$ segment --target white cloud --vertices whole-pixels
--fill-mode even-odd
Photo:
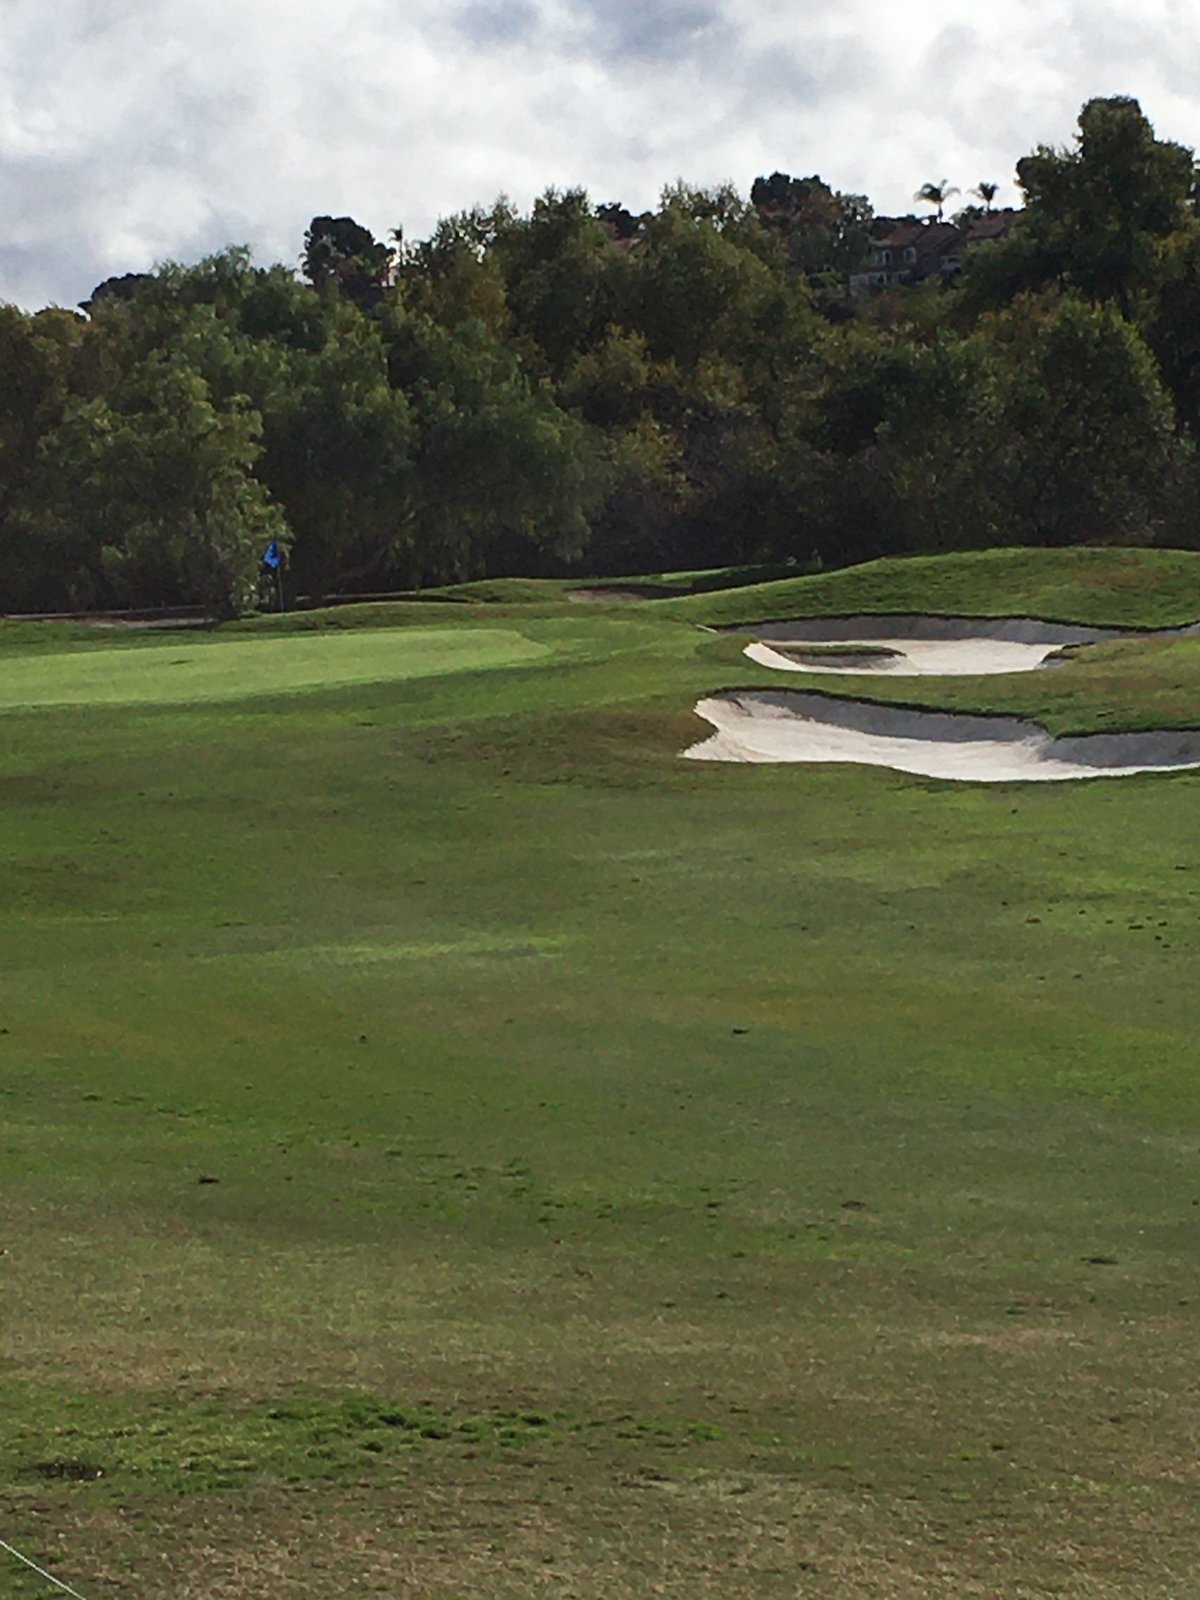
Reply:
[[[29,305],[80,300],[101,276],[249,242],[261,259],[296,260],[311,215],[348,212],[381,234],[398,223],[418,237],[442,214],[506,191],[523,206],[548,184],[584,183],[596,198],[647,206],[670,179],[748,184],[761,171],[819,172],[838,187],[866,192],[880,210],[906,209],[919,182],[946,176],[966,190],[985,177],[1010,185],[1015,161],[1038,142],[1067,142],[1081,101],[1095,94],[1137,94],[1161,135],[1200,144],[1200,25],[1178,0],[999,0],[971,14],[956,0],[830,0],[818,7],[787,0],[340,0],[57,0],[5,0],[0,52],[0,295]]]

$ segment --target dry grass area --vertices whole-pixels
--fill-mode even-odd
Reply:
[[[630,1600],[647,1595],[725,1600],[731,1595],[830,1600],[911,1600],[914,1596],[1086,1600],[1134,1596],[1166,1600],[1184,1594],[1195,1551],[1195,1508],[1182,1500],[1170,1522],[1135,1506],[1106,1504],[1099,1489],[1072,1485],[1021,1515],[999,1506],[965,1526],[957,1507],[932,1508],[913,1496],[882,1495],[868,1482],[823,1491],[750,1471],[690,1478],[635,1464],[617,1478],[572,1477],[560,1461],[532,1455],[509,1461],[503,1471],[469,1462],[417,1471],[383,1491],[366,1487],[262,1489],[212,1504],[144,1501],[133,1518],[112,1507],[84,1513],[67,1503],[44,1502],[42,1512],[56,1525],[59,1571],[78,1572],[82,1549],[93,1594],[132,1592],[149,1600],[236,1600],[267,1593],[288,1600],[329,1600],[330,1595],[402,1595],[434,1600],[483,1595],[509,1600],[544,1594],[562,1600]]]

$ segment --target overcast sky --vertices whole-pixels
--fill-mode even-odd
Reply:
[[[350,213],[380,234],[399,224],[418,238],[442,215],[505,192],[524,207],[547,185],[583,184],[597,201],[619,200],[637,211],[652,205],[665,181],[734,182],[744,191],[759,172],[819,173],[837,188],[867,193],[878,211],[907,210],[920,182],[946,177],[965,190],[989,178],[1012,200],[1014,161],[1039,142],[1067,143],[1082,101],[1097,94],[1137,95],[1162,136],[1200,146],[1200,7],[1190,0],[946,0],[357,0],[0,0],[0,300],[74,304],[102,277],[245,242],[261,261],[296,261],[311,216]]]

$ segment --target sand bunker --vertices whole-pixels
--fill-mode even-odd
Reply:
[[[717,730],[711,737],[683,752],[688,759],[756,763],[812,763],[845,762],[883,766],[925,777],[982,782],[1051,781],[1172,771],[1200,767],[1200,730],[1053,737],[1036,723],[1018,718],[926,711],[845,700],[816,693],[746,690],[724,692],[699,701],[695,710]]]
[[[997,674],[1038,669],[1065,647],[1096,642],[1118,636],[1118,630],[1056,624],[1025,618],[994,619],[901,615],[874,615],[756,624],[757,641],[747,646],[744,653],[759,665],[781,670],[827,673],[872,673],[892,676]]]

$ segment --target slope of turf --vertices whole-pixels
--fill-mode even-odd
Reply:
[[[1194,776],[982,790],[869,771],[701,767],[676,758],[702,728],[687,708],[721,681],[775,681],[740,657],[740,643],[668,622],[658,606],[592,611],[357,634],[240,630],[198,641],[208,693],[56,705],[53,687],[97,660],[152,687],[161,646],[60,642],[36,658],[40,699],[1,718],[0,1307],[0,1532],[93,1597],[452,1596],[705,1596],[1178,1598],[1191,1584],[1197,1519],[1195,1344],[1197,859]],[[1056,671],[942,688],[952,698],[1025,696],[1047,721],[1183,715],[1197,683],[1195,640],[1109,644]],[[245,689],[244,650],[276,653],[291,694]],[[337,649],[360,639],[371,672],[347,683]],[[33,1600],[46,1586],[5,1566],[0,1593]],[[332,651],[299,692],[295,646]],[[23,634],[0,664],[30,672]]]
[[[1114,548],[1000,549],[933,557],[888,558],[833,572],[744,587],[735,591],[666,601],[661,608],[667,615],[711,625],[733,625],[771,619],[884,612],[994,616],[1025,615],[1051,620],[1134,627],[1170,627],[1200,620],[1200,552]]]
[[[619,598],[632,592],[643,594],[645,598],[666,598],[733,589],[743,585],[758,584],[796,574],[795,564],[781,565],[758,564],[612,577],[549,579],[502,578],[471,581],[414,592],[411,598],[506,604],[543,601],[566,597],[576,591],[589,591],[600,599],[607,590]]]

